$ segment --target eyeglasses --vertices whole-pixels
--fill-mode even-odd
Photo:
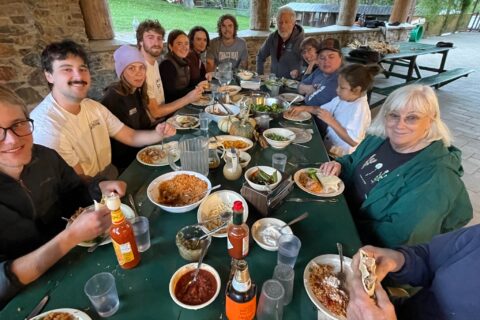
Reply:
[[[7,128],[0,127],[0,129],[3,129],[3,135],[2,135],[0,130],[0,142],[4,141],[6,137],[7,131],[7,130],[11,130],[16,136],[20,137],[27,136],[32,134],[34,128],[33,121],[32,119],[26,119],[28,120],[23,120],[15,123],[9,127]]]
[[[415,114],[412,114],[408,115],[403,118],[403,122],[407,125],[412,126],[417,125],[420,120],[426,117],[427,116],[422,116]],[[390,124],[398,124],[401,119],[402,119],[401,115],[397,113],[392,112],[387,114],[386,115],[386,121]]]

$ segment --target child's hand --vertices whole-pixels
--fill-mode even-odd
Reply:
[[[316,113],[317,117],[326,123],[327,125],[331,125],[335,120],[332,114],[328,111],[321,108],[318,108],[317,112]]]

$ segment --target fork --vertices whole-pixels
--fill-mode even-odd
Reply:
[[[340,261],[340,270],[336,275],[340,282],[340,287],[343,288],[344,288],[346,277],[343,267],[344,258],[343,253],[343,247],[341,243],[337,242],[336,244],[339,255]]]

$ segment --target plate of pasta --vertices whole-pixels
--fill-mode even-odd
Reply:
[[[223,223],[221,215],[226,212],[233,213],[232,209],[234,201],[241,201],[244,209],[243,218],[244,223],[248,217],[248,205],[245,199],[241,195],[236,192],[228,190],[222,190],[210,194],[200,205],[197,212],[197,221],[205,226],[208,230],[212,230],[222,225]],[[227,237],[227,232],[226,227],[221,229],[211,236],[215,237]]]
[[[253,141],[247,138],[238,136],[228,135],[221,135],[210,138],[210,148],[222,148],[226,149],[233,148],[238,149],[236,150],[246,151],[253,147]]]
[[[32,320],[92,320],[92,318],[82,311],[76,309],[68,308],[62,308],[58,309],[47,311],[30,319]]]

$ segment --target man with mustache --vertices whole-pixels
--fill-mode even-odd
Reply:
[[[38,278],[80,242],[90,240],[104,234],[111,224],[110,212],[105,208],[81,214],[66,228],[62,217],[70,217],[80,206],[85,207],[92,204],[92,196],[98,200],[100,191],[106,194],[117,192],[120,196],[124,195],[126,187],[125,183],[118,181],[93,182],[87,187],[73,170],[55,151],[33,143],[32,134],[34,130],[34,122],[30,119],[24,102],[12,91],[0,84],[0,298],[0,310],[19,291]]]
[[[31,118],[35,121],[37,129],[33,134],[35,142],[56,150],[75,172],[86,180],[99,175],[112,179],[118,175],[116,168],[111,163],[111,152],[110,137],[128,146],[139,147],[158,142],[164,138],[175,134],[175,128],[165,123],[158,124],[154,130],[146,131],[134,130],[124,124],[105,107],[96,101],[87,98],[87,94],[90,87],[91,79],[86,52],[81,46],[70,40],[49,44],[41,54],[42,66],[47,80],[52,91],[45,98],[31,113]]]
[[[160,120],[166,116],[191,103],[200,99],[203,91],[203,87],[199,86],[192,90],[184,96],[169,103],[165,103],[165,97],[157,59],[161,56],[163,49],[163,43],[165,34],[165,30],[161,25],[158,20],[145,20],[140,23],[136,30],[137,46],[144,57],[146,61],[146,80],[147,84],[149,101],[148,106],[149,115],[152,121]]]

